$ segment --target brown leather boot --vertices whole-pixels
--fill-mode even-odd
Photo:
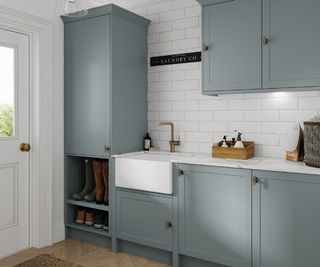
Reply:
[[[105,192],[104,193],[104,204],[107,205],[109,204],[109,166],[108,161],[103,161],[102,164],[102,171],[104,183]]]
[[[94,223],[94,212],[92,211],[87,211],[86,213],[85,220],[85,224],[88,226],[92,226]]]
[[[96,203],[99,204],[103,204],[104,198],[104,184],[102,172],[102,165],[101,161],[95,160],[93,160],[93,167],[95,179],[96,187]]]
[[[85,220],[85,215],[86,213],[84,209],[80,209],[80,207],[77,211],[76,218],[75,222],[78,224],[83,224]]]

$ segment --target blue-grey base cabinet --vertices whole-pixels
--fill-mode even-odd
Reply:
[[[116,189],[117,198],[116,203],[117,216],[116,221],[116,238],[120,244],[129,241],[134,248],[132,253],[163,262],[170,263],[175,267],[313,267],[320,266],[320,176],[314,175],[262,171],[184,164],[173,164],[173,195],[169,196],[124,189]],[[124,244],[120,250],[124,251],[129,244]],[[172,222],[170,228],[168,222]]]
[[[116,234],[117,238],[152,247],[168,251],[172,251],[172,197],[140,192],[135,192],[123,190],[116,190]]]
[[[253,267],[311,267],[320,266],[320,176],[258,171],[254,171],[253,175],[257,177],[259,182],[253,186]]]
[[[188,165],[179,165],[179,169],[184,173],[178,177],[179,181],[179,254],[197,258],[223,265],[237,267],[246,267],[251,266],[251,171],[245,170]]]

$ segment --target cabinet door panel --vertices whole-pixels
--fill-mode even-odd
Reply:
[[[287,174],[267,172],[255,172],[254,174],[259,177],[261,182],[254,186],[253,200],[254,224],[253,236],[254,244],[254,252],[253,256],[254,262],[254,267],[283,267],[320,266],[320,232],[319,228],[320,222],[320,190],[319,177],[304,175]]]
[[[320,86],[320,50],[319,46],[320,40],[320,19],[319,15],[320,5],[320,1],[316,0],[264,0],[263,11],[263,35],[269,38],[269,43],[263,46],[263,88],[293,87]]]
[[[110,146],[109,114],[110,107],[109,84],[109,65],[110,57],[109,52],[110,46],[109,25],[110,27],[109,15],[89,19],[65,24],[65,145],[66,153],[101,156],[105,156],[110,153],[105,151],[105,145]]]
[[[210,261],[220,264],[236,267],[237,266],[246,267],[251,266],[251,186],[250,171],[219,168],[213,168],[201,166],[181,165],[180,167],[184,172],[184,176],[179,178],[179,252],[185,255]]]
[[[227,2],[234,1],[236,0],[198,0],[196,1],[200,3],[199,4],[203,6],[215,4]]]
[[[261,88],[261,0],[239,0],[203,7],[203,38],[204,44],[209,46],[209,51],[203,51],[203,93],[213,94],[215,92],[224,91],[226,92],[240,89],[244,90]]]
[[[172,223],[172,199],[168,197],[162,197],[154,195],[134,193],[118,190],[117,193],[117,238],[118,238],[165,250],[172,251],[172,231],[171,227],[168,228],[167,224],[168,222]]]

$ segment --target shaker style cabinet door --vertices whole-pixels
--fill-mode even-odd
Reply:
[[[179,211],[179,252],[180,254],[228,266],[237,267],[246,267],[251,266],[251,171],[235,169],[189,165],[183,164],[178,167],[185,173],[179,177]]]
[[[116,216],[117,220],[116,225],[117,238],[144,245],[157,248],[168,251],[172,251],[172,198],[158,195],[139,193],[135,193],[121,190],[117,190],[116,204],[117,206],[116,211],[117,215]]]
[[[110,15],[106,15],[65,24],[65,149],[65,153],[98,156],[107,156],[111,153],[107,150],[110,143],[109,117],[110,111],[109,78],[110,44]]]
[[[320,86],[320,15],[319,17],[320,4],[320,0],[263,0],[263,37],[264,41],[263,48],[263,88],[299,87]]]
[[[235,1],[221,3],[203,7],[203,94],[233,93],[239,90],[247,90],[261,88],[261,0],[237,0]]]
[[[254,171],[253,173],[259,180],[253,187],[253,267],[299,267],[303,266],[307,267],[320,266],[320,181],[318,176],[281,173],[261,171]]]

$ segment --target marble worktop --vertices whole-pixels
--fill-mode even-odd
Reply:
[[[224,159],[216,158],[212,158],[210,154],[190,153],[182,153],[158,152],[147,152],[143,151],[141,152],[137,152],[118,155],[114,155],[113,158],[118,158],[129,157],[134,159],[136,154],[138,159],[140,159],[142,154],[144,154],[144,159],[148,159],[148,155],[151,156],[149,160],[153,160],[151,155],[158,155],[174,163],[187,164],[222,167],[245,169],[256,170],[274,171],[279,172],[296,173],[316,175],[320,175],[320,168],[309,167],[305,163],[301,162],[294,162],[288,161],[284,159],[272,158],[255,157],[251,159],[247,160]]]

